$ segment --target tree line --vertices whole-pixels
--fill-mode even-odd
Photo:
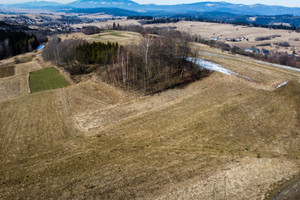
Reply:
[[[152,16],[128,16],[127,19],[138,20],[152,20],[155,18]]]
[[[82,64],[95,64],[106,65],[111,63],[113,58],[115,55],[122,47],[119,47],[118,43],[107,42],[107,43],[98,42],[95,42],[91,43],[83,43],[76,47],[76,54],[75,56],[77,61]]]
[[[147,21],[138,21],[142,24],[151,24],[166,23],[176,23],[180,21],[182,19],[176,18],[157,18]]]
[[[30,35],[25,33],[25,32],[19,31],[15,32],[13,31],[8,31],[0,30],[0,59],[4,59],[10,57],[35,50],[39,45],[39,43],[35,35]]]

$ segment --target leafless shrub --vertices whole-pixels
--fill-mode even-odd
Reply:
[[[151,38],[149,34],[145,36],[140,44],[136,46],[129,46],[121,48],[113,64],[108,66],[105,72],[101,74],[102,78],[107,81],[121,86],[136,89],[148,94],[158,92],[170,88],[185,84],[198,79],[208,74],[206,70],[200,70],[198,66],[186,60],[187,56],[192,56],[192,53],[187,35],[170,31],[172,32],[167,32],[156,38]]]
[[[290,43],[288,42],[281,42],[277,43],[274,43],[274,44],[279,46],[282,47],[290,47]]]
[[[271,46],[271,43],[264,43],[256,45],[257,46]]]
[[[281,35],[272,35],[270,36],[256,37],[255,40],[256,41],[270,40],[276,38],[277,37],[281,37]]]
[[[48,61],[53,61],[59,64],[71,63],[75,61],[75,59],[76,47],[84,42],[83,40],[76,40],[72,39],[70,40],[66,40],[62,42],[60,38],[54,35],[44,49],[42,53],[44,59]]]
[[[102,29],[98,28],[100,27],[94,26],[87,26],[82,28],[85,30],[83,32],[84,34],[89,35],[100,33]]]

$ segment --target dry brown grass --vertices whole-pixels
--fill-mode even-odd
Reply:
[[[251,78],[255,80],[255,83],[248,83],[255,87],[259,86],[264,89],[273,90],[275,86],[287,80],[293,80],[297,81],[300,80],[300,73],[286,69],[278,68],[270,65],[266,65],[257,63],[251,58],[239,55],[233,55],[226,52],[222,52],[221,50],[209,47],[205,45],[199,44],[194,44],[194,47],[199,50],[201,58],[213,61],[225,67],[226,68],[238,73],[238,74],[246,76]]]
[[[100,28],[112,28],[113,24],[114,23],[118,24],[122,26],[139,25],[141,24],[136,20],[129,20],[125,19],[123,20],[111,20],[94,23],[82,24],[76,24],[72,25],[72,27],[77,28],[81,28],[85,26],[96,26]]]
[[[281,162],[287,158],[287,163],[271,169],[264,175],[253,179],[246,173],[240,175],[250,187],[258,181],[268,180],[266,185],[259,186],[253,195],[260,197],[269,189],[271,184],[283,178],[296,173],[299,166],[296,162],[300,152],[299,145],[299,107],[296,96],[299,92],[299,85],[294,84],[275,92],[259,90],[247,86],[247,82],[238,78],[215,74],[205,80],[194,83],[184,89],[179,89],[136,100],[130,100],[118,92],[110,94],[105,92],[110,86],[102,86],[95,83],[86,83],[40,94],[29,95],[2,103],[0,116],[1,126],[1,175],[3,179],[0,193],[4,199],[12,199],[20,197],[29,198],[80,199],[86,198],[115,199],[149,198],[168,192],[169,185],[195,179],[207,179],[210,184],[218,183],[218,170],[230,167],[233,178],[236,176],[234,168],[236,161],[242,160],[241,167],[259,174],[264,164]],[[123,109],[128,109],[129,103],[135,107],[133,114],[118,115],[105,126],[101,126],[88,133],[73,130],[71,126],[72,118],[76,112],[97,108],[101,109],[120,104],[117,113]],[[155,99],[162,103],[149,110],[142,108],[150,102],[154,103]],[[238,190],[233,190],[228,197],[236,195],[248,195],[247,190],[240,194]],[[106,120],[114,114],[113,109],[102,116]],[[244,163],[243,158],[249,157],[254,160],[255,165],[248,162]],[[220,196],[224,194],[224,186],[217,186]],[[82,95],[88,97],[86,103],[79,99]],[[207,191],[203,195],[209,196],[213,195],[212,191]],[[94,115],[95,119],[101,120],[101,116]],[[159,101],[168,97],[170,101]],[[256,161],[258,155],[264,159]],[[180,190],[181,186],[176,184],[176,188]],[[185,193],[187,198],[194,197]],[[78,88],[81,94],[76,95]],[[189,95],[183,96],[187,90]],[[193,194],[200,194],[195,190]]]
[[[280,51],[284,52],[287,51],[290,53],[293,51],[292,48],[281,47],[277,50],[275,43],[288,41],[292,46],[294,46],[296,51],[300,51],[300,41],[295,41],[296,38],[300,38],[300,33],[292,32],[288,30],[271,30],[266,28],[262,28],[242,26],[238,26],[227,24],[210,23],[202,22],[192,22],[182,21],[178,23],[147,25],[145,26],[168,27],[177,27],[177,30],[188,32],[191,34],[195,34],[200,35],[205,38],[217,37],[226,38],[231,38],[242,37],[244,36],[250,40],[248,41],[245,40],[241,42],[227,42],[229,43],[243,48],[255,46],[259,44],[266,43],[270,43],[273,45],[265,47],[263,48],[275,51]],[[255,41],[255,37],[262,37],[271,36],[273,35],[281,35],[281,37],[278,37],[271,40],[261,41]]]
[[[259,44],[266,43],[271,43],[271,46],[266,46],[262,48],[274,51],[278,51],[292,53],[293,50],[300,51],[300,41],[295,41],[295,39],[300,38],[300,33],[292,32],[288,30],[270,30],[266,28],[251,27],[243,26],[238,26],[227,24],[210,23],[202,22],[194,22],[182,21],[177,23],[168,23],[158,24],[144,25],[144,27],[176,27],[177,30],[187,32],[191,34],[195,34],[200,35],[204,38],[218,37],[227,38],[245,37],[249,39],[249,41],[245,40],[241,42],[227,42],[229,43],[243,48],[255,46]],[[127,20],[110,20],[102,22],[90,24],[77,24],[72,26],[81,28],[85,26],[93,25],[102,28],[111,28],[114,22],[122,26],[135,25],[142,25],[136,20]],[[271,40],[259,41],[255,41],[255,37],[262,37],[271,36],[273,35],[281,35],[281,37],[278,37]],[[291,47],[286,48],[284,47],[278,47],[273,43],[285,42],[287,41],[290,43]]]
[[[237,59],[209,57],[242,75],[246,75],[258,81],[253,83],[238,77],[214,73],[205,79],[193,83],[183,88],[178,88],[150,96],[142,96],[105,84],[93,77],[89,80],[61,89],[20,96],[0,103],[0,199],[113,199],[154,199],[158,198],[185,199],[246,199],[250,196],[259,200],[276,183],[299,173],[300,163],[300,105],[300,87],[296,71],[292,77],[289,71],[282,71],[251,63],[251,60],[241,61]],[[287,86],[274,90],[274,86],[284,80],[290,80]]]
[[[15,74],[27,74],[33,71],[35,71],[43,68],[38,62],[34,61],[32,61],[28,62],[19,64],[16,65],[15,70]]]
[[[124,45],[137,44],[141,39],[141,34],[135,32],[123,31],[107,31],[99,34],[90,35],[86,35],[82,33],[78,33],[66,35],[65,34],[61,35],[60,36],[62,40],[73,39],[81,39],[85,40],[89,42],[109,42],[107,41],[113,42],[117,42],[122,45]]]
[[[56,67],[60,72],[66,78],[68,82],[72,84],[73,82],[68,75],[64,71],[49,63],[44,62],[42,58],[40,53],[35,53],[31,52],[26,54],[20,55],[0,61],[0,68],[13,65],[14,67],[14,72],[13,76],[6,77],[4,78],[0,78],[0,101],[6,100],[30,93],[29,85],[28,83],[29,77],[29,73],[43,68],[50,67]],[[21,63],[15,64],[15,60],[21,60]]]
[[[1,101],[19,96],[24,94],[29,93],[28,84],[28,79],[27,75],[18,75],[14,76],[3,78],[0,79],[0,101]]]

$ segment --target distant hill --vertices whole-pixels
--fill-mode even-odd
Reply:
[[[286,15],[242,15],[223,12],[196,12],[192,11],[194,12],[188,12],[169,16],[169,18],[187,18],[193,20],[201,19],[210,21],[225,22],[241,24],[243,23],[248,24],[252,24],[268,26],[282,26],[280,25],[287,27],[300,27],[300,16]]]
[[[67,4],[62,4],[54,2],[42,1],[35,1],[23,3],[16,4],[12,4],[0,5],[0,7],[23,8],[41,8],[45,9],[66,8],[117,8],[139,12],[143,13],[147,12],[151,13],[155,13],[158,15],[178,14],[190,12],[223,12],[235,14],[240,15],[281,15],[288,14],[293,15],[300,16],[300,8],[296,8],[280,6],[272,6],[260,4],[249,5],[239,4],[235,4],[224,2],[203,2],[187,4],[169,5],[142,4],[139,4],[133,1],[129,0],[77,0]]]
[[[139,4],[133,1],[129,0],[77,0],[77,1],[67,4],[72,7],[83,8],[108,7],[112,7],[119,8],[141,12],[151,12],[156,11],[166,13],[180,13],[193,11],[200,12],[225,12],[234,14],[261,15],[280,15],[285,14],[300,15],[300,8],[295,8],[279,6],[272,6],[260,4],[250,5],[239,4],[235,4],[224,2],[203,2],[187,4],[169,5],[142,4]]]
[[[67,4],[68,6],[78,8],[119,8],[124,9],[137,11],[139,9],[143,6],[133,1],[129,0],[78,0],[71,3]]]
[[[286,14],[299,15],[300,17],[300,8],[294,8],[279,6],[271,6],[259,4],[252,5],[236,4],[229,3],[225,2],[198,2],[200,3],[185,4],[173,5],[161,6],[150,4],[152,5],[144,5],[145,10],[163,10],[171,12],[185,12],[189,11],[206,12],[224,12],[236,14],[259,15],[279,15]]]
[[[28,8],[32,9],[49,8],[54,8],[63,7],[66,5],[55,2],[43,1],[33,1],[29,2],[13,4],[0,5],[1,6],[9,8]]]
[[[133,16],[140,15],[140,13],[134,11],[117,8],[108,8],[104,7],[102,8],[73,8],[67,11],[67,12],[72,13],[83,13],[88,14],[101,13],[116,16]]]
[[[69,13],[71,12],[76,13],[85,13],[89,14],[94,13],[103,13],[116,16],[132,16],[145,15],[157,17],[173,17],[184,18],[186,17],[207,19],[213,21],[239,22],[246,23],[251,23],[268,26],[269,25],[279,25],[300,27],[300,8],[296,8],[280,6],[272,6],[260,4],[249,5],[239,4],[235,4],[224,2],[203,2],[187,4],[169,5],[139,4],[131,0],[77,0],[67,4],[62,4],[54,2],[42,1],[33,1],[24,3],[0,5],[0,9],[5,7],[7,11],[9,8],[42,9],[61,11]]]

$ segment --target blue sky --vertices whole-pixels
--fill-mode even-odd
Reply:
[[[254,4],[259,3],[269,5],[278,5],[290,7],[300,7],[300,0],[224,0],[224,1],[233,3],[250,4]],[[163,5],[164,4],[172,4],[189,3],[205,1],[222,1],[220,0],[133,0],[139,3],[145,4],[152,3]],[[0,4],[15,3],[25,2],[30,1],[34,1],[32,0],[0,0]],[[54,1],[62,3],[66,3],[71,2],[76,0],[46,0],[49,1]],[[102,0],[100,1],[104,1],[106,0]]]
[[[222,0],[227,2],[236,3],[247,4],[247,5],[259,3],[261,4],[274,5],[280,5],[290,7],[300,7],[300,0]],[[170,4],[189,3],[205,1],[217,1],[215,0],[174,0],[133,0],[139,3],[149,3],[149,2],[157,4]],[[216,0],[219,1],[223,1],[221,0]]]

